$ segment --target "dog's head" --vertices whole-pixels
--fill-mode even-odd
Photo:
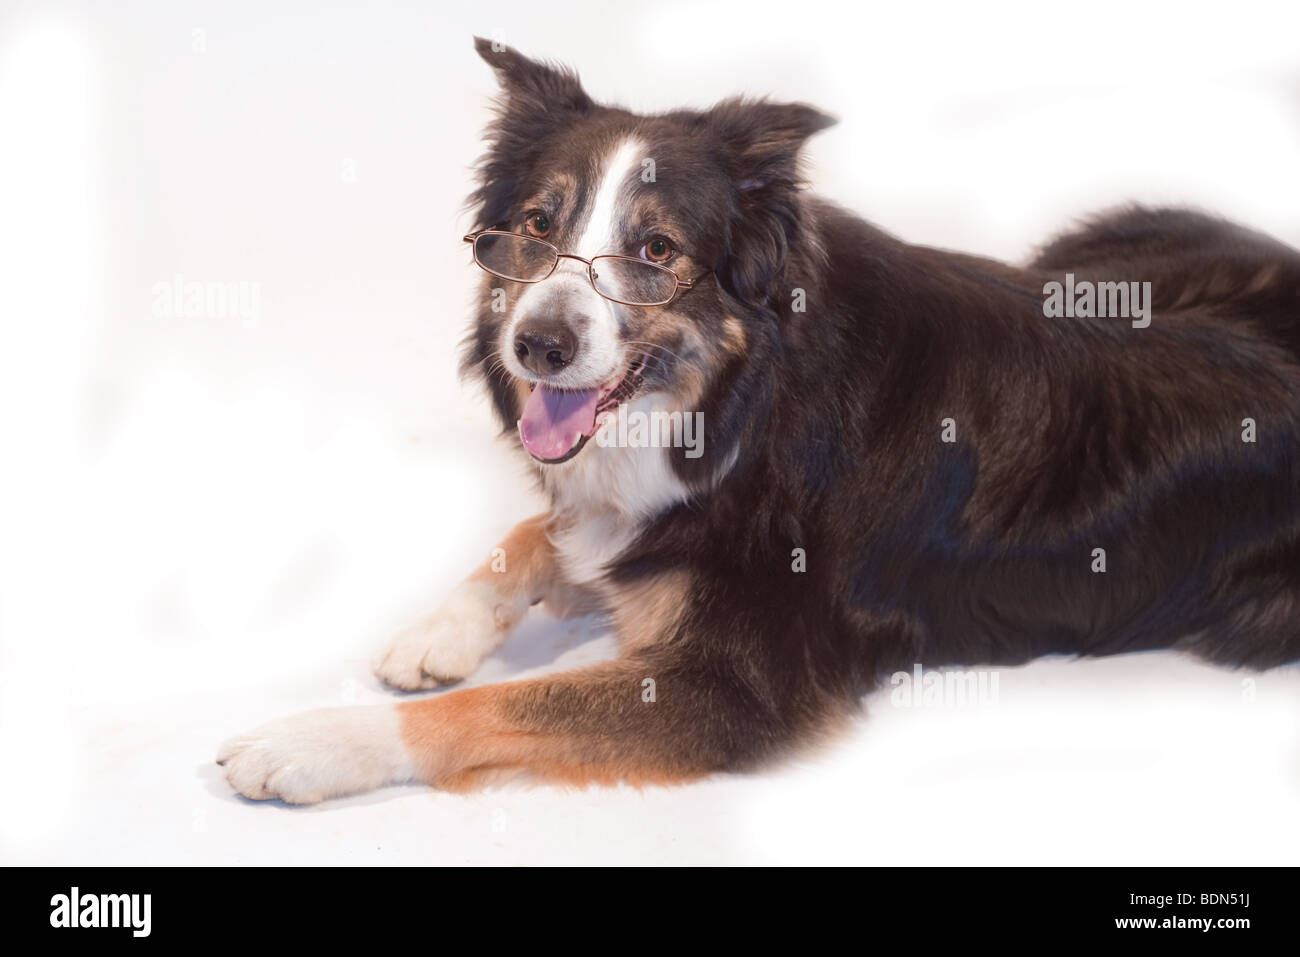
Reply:
[[[788,292],[783,277],[792,244],[815,242],[801,233],[803,212],[798,196],[798,154],[807,137],[833,122],[812,107],[733,98],[707,110],[643,116],[592,101],[572,72],[528,59],[513,50],[479,39],[476,48],[496,73],[502,87],[472,203],[477,228],[469,237],[477,261],[487,272],[477,324],[468,342],[465,365],[487,378],[501,415],[536,460],[553,465],[578,456],[607,414],[620,405],[658,395],[662,407],[683,412],[745,400],[742,370],[758,345],[769,341]],[[712,414],[720,428],[737,415],[721,405]]]

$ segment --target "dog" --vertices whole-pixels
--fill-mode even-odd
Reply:
[[[644,116],[591,100],[574,72],[477,40],[501,87],[471,203],[476,225],[466,239],[483,280],[481,304],[464,347],[463,371],[486,387],[508,438],[532,463],[551,510],[519,525],[433,616],[400,634],[376,662],[377,677],[403,691],[439,688],[469,676],[539,602],[561,616],[604,612],[620,642],[617,660],[541,678],[447,691],[386,706],[326,709],[275,721],[226,743],[217,756],[233,789],[249,798],[305,803],[407,781],[464,791],[517,774],[568,784],[670,783],[764,767],[835,732],[888,673],[934,666],[1019,664],[1046,654],[1093,656],[1172,648],[1227,666],[1261,670],[1300,659],[1300,253],[1268,237],[1194,211],[1132,207],[1110,212],[1052,241],[1025,267],[908,244],[807,191],[799,170],[802,146],[833,120],[811,106],[737,97],[710,108]],[[1145,322],[1108,316],[1082,300],[1070,315],[1049,315],[1047,291],[1132,282],[1150,283]],[[673,424],[686,415],[703,427],[696,447],[609,440],[631,413]]]

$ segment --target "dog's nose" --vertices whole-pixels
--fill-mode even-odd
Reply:
[[[515,356],[525,368],[539,375],[549,375],[559,372],[573,361],[577,348],[577,340],[569,326],[561,320],[546,319],[527,322],[518,329],[514,342]]]

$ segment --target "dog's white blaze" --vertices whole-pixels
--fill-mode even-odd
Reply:
[[[604,253],[623,253],[615,244],[620,236],[619,228],[629,179],[639,169],[646,150],[645,144],[637,138],[629,137],[618,144],[604,163],[601,182],[591,203],[585,226],[577,243],[578,254],[588,259]],[[593,365],[605,359],[611,376],[620,371],[623,362],[617,306],[601,298],[587,336],[591,351]]]
[[[639,169],[646,150],[645,144],[637,138],[629,137],[618,144],[602,165],[602,179],[588,211],[588,215],[574,252],[588,259],[603,253],[621,253],[625,251],[613,247],[619,234],[618,227],[621,216],[621,208],[626,186],[634,170]]]
[[[527,287],[520,297],[512,320],[503,331],[501,354],[508,369],[519,378],[533,378],[516,360],[511,347],[520,321],[558,296],[566,303],[566,309],[589,317],[591,321],[584,332],[580,351],[575,363],[554,379],[558,386],[576,388],[586,387],[610,379],[621,371],[624,361],[616,306],[600,296],[590,287],[585,266],[573,260],[562,259],[555,273],[545,282]],[[579,237],[571,247],[563,250],[589,259],[603,253],[627,253],[615,246],[620,234],[619,229],[629,181],[640,167],[647,148],[639,138],[628,137],[617,142],[600,165],[600,181],[585,213],[585,219],[568,233]]]

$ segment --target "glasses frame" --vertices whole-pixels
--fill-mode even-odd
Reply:
[[[560,251],[555,245],[542,239],[524,235],[515,231],[494,226],[465,235],[462,240],[471,245],[475,264],[490,274],[507,281],[528,284],[540,283],[551,277],[563,259],[570,259],[584,264],[587,268],[587,278],[594,291],[604,299],[618,304],[635,307],[662,307],[670,304],[686,291],[692,288],[696,280],[680,278],[673,270],[664,265],[635,257],[610,254],[603,254],[589,259]],[[664,300],[651,303],[631,302],[615,298],[600,291],[596,284],[595,264],[601,260],[626,261],[661,271],[674,280],[676,286],[671,296]],[[554,261],[549,271],[538,279],[524,280],[502,274],[486,266],[478,256],[477,239],[489,235],[500,235],[539,244],[548,247],[554,255]]]

